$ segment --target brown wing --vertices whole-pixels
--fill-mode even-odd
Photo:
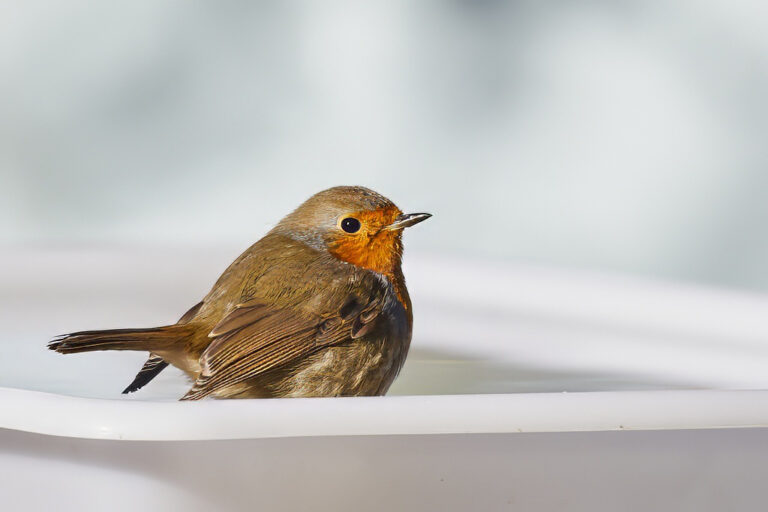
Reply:
[[[238,383],[332,345],[360,337],[368,331],[381,311],[383,300],[382,295],[378,294],[362,305],[357,298],[350,298],[342,307],[325,315],[278,308],[258,301],[252,301],[239,305],[214,327],[209,336],[214,339],[201,356],[201,373],[193,386],[181,400],[197,400],[225,387]]]

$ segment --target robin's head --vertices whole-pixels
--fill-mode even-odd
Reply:
[[[426,213],[404,214],[388,199],[369,189],[362,187],[341,186],[325,190],[314,195],[281,221],[273,231],[304,242],[319,250],[325,250],[340,260],[384,274],[390,274],[400,264],[402,252],[402,230],[432,216]]]

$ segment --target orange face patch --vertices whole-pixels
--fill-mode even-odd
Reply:
[[[393,222],[402,212],[393,206],[377,210],[352,213],[340,217],[339,222],[348,217],[356,218],[360,223],[360,229],[354,233],[346,233],[340,228],[338,232],[338,237],[329,244],[329,252],[337,258],[341,260],[382,274],[391,277],[395,268],[399,263],[402,255],[401,231],[392,231],[383,229]]]

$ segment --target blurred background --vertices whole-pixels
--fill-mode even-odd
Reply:
[[[743,0],[645,0],[499,1],[495,0],[199,1],[134,0],[121,2],[16,0],[0,4],[0,386],[114,400],[177,400],[190,386],[180,371],[170,368],[137,394],[121,395],[147,357],[140,352],[104,352],[63,356],[44,348],[53,335],[81,330],[163,325],[174,321],[205,294],[226,265],[313,192],[336,185],[366,185],[389,197],[405,211],[430,211],[435,217],[405,234],[405,270],[415,310],[414,339],[406,364],[389,395],[408,395],[694,389],[768,389],[768,2]],[[717,452],[699,451],[688,430],[666,444],[641,442],[628,451],[610,442],[608,459],[577,438],[577,450],[541,437],[541,443],[579,464],[572,485],[604,500],[627,488],[626,470],[598,478],[638,452],[638,491],[619,502],[638,505],[675,494],[688,500],[678,510],[709,510],[726,501],[745,502],[759,490],[755,439],[701,438]],[[461,474],[439,461],[441,491],[480,481],[480,504],[499,495],[487,470],[503,465],[471,462],[478,452],[526,463],[504,474],[504,504],[532,496],[569,504],[573,497],[551,492],[561,468],[575,467],[539,450],[500,449],[491,435],[485,449],[460,449]],[[373,458],[346,448],[357,489],[403,488],[403,459],[423,474],[405,486],[424,482],[424,442],[413,450],[387,451],[398,467],[371,488]],[[37,449],[47,468],[65,468],[44,481],[77,490],[64,475],[84,475],[83,451]],[[735,408],[713,408],[703,397],[683,413],[724,425]],[[140,477],[138,455],[126,458],[126,481]],[[14,474],[24,467],[15,441],[10,449]],[[358,496],[331,484],[332,501]],[[616,394],[616,411],[637,403]],[[159,454],[152,463],[166,473],[170,463]],[[457,441],[442,435],[440,454]],[[95,500],[100,489],[72,499]],[[92,458],[104,474],[107,457]],[[386,493],[413,502],[413,493]],[[291,451],[280,444],[279,465]],[[75,453],[77,464],[56,465]]]
[[[623,273],[757,290],[768,290],[768,150],[768,44],[766,3],[754,1],[497,1],[153,2],[4,2],[0,8],[0,247],[164,244],[198,246],[225,245],[239,252],[311,193],[338,184],[363,184],[390,196],[402,209],[434,212],[434,219],[406,237],[407,251]]]

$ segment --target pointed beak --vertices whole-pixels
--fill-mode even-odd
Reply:
[[[414,225],[430,218],[432,215],[428,213],[413,213],[409,214],[403,214],[397,217],[393,223],[385,227],[385,229],[390,230],[400,230]]]

